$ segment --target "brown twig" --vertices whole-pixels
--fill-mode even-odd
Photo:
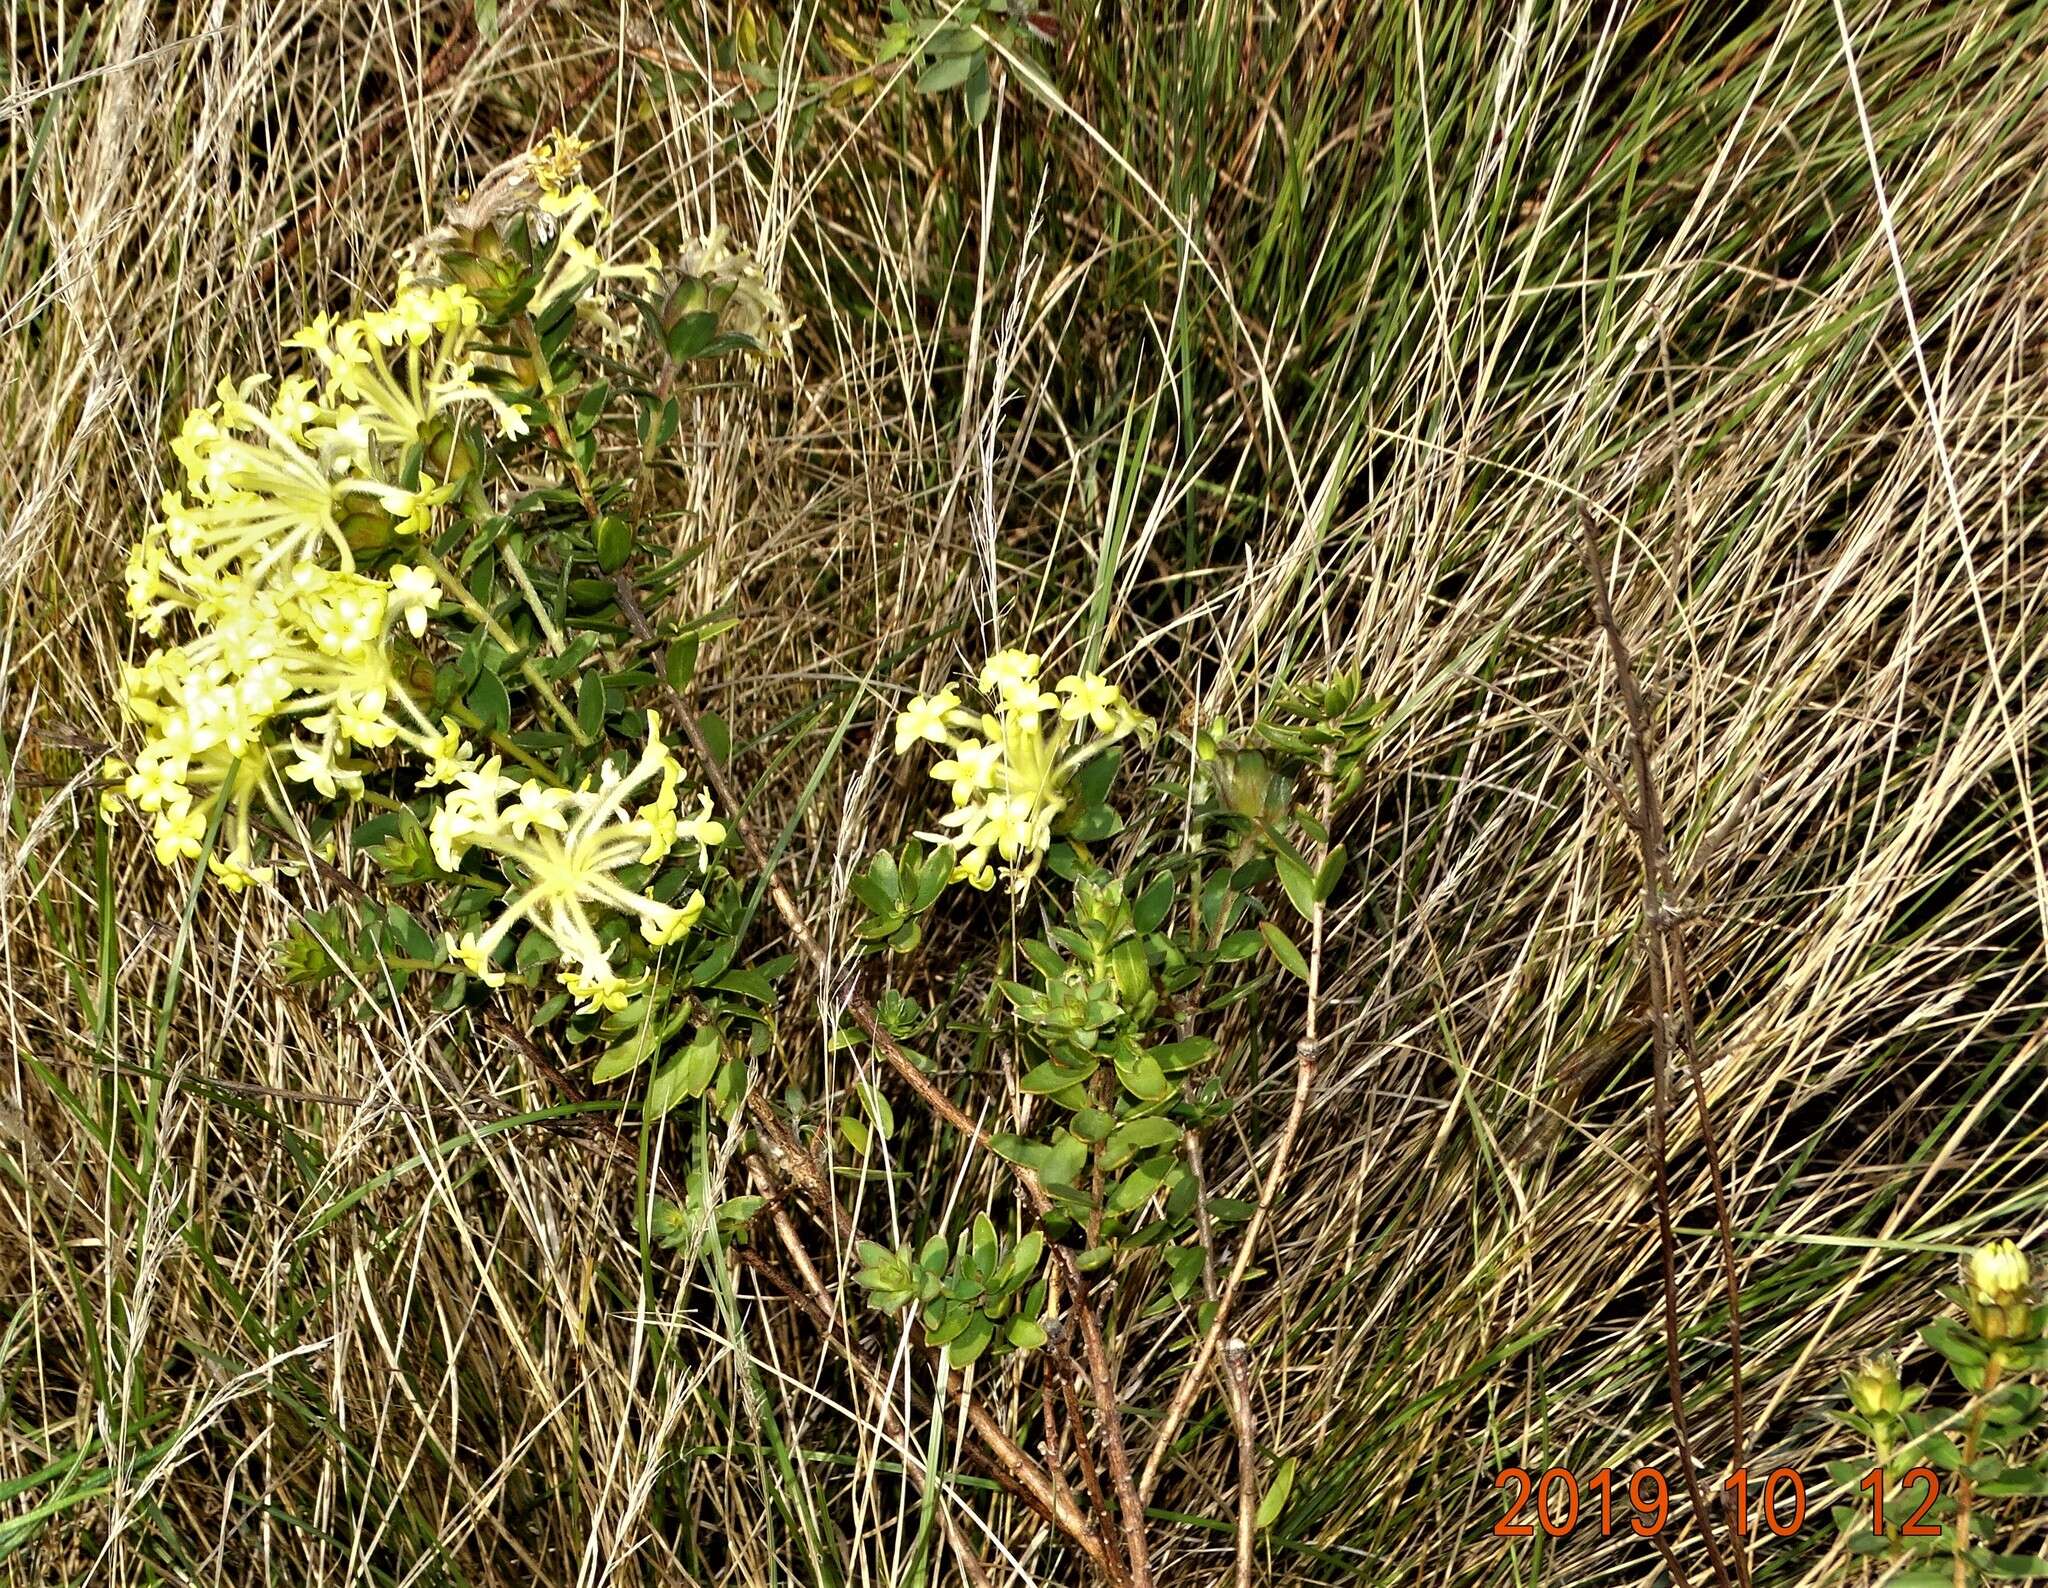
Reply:
[[[1150,1449],[1138,1491],[1141,1501],[1149,1505],[1161,1478],[1164,1461],[1192,1407],[1202,1379],[1219,1349],[1260,1238],[1286,1177],[1318,1069],[1324,1037],[1320,1029],[1321,978],[1326,918],[1324,901],[1316,899],[1311,910],[1309,963],[1304,1034],[1297,1044],[1297,1069],[1293,1095],[1274,1157],[1212,1317],[1176,1390]],[[1334,787],[1333,768],[1325,761],[1321,818],[1326,841],[1318,846],[1316,875],[1328,856],[1327,836]]]
[[[1252,1588],[1253,1581],[1258,1477],[1255,1419],[1249,1384],[1248,1348],[1235,1334],[1225,1341],[1222,1352],[1222,1367],[1237,1446],[1239,1477],[1236,1531],[1236,1588]],[[1213,1233],[1202,1161],[1201,1132],[1192,1130],[1187,1137],[1187,1156],[1195,1190],[1195,1210],[1202,1261],[1204,1299],[1214,1303],[1218,1294]]]
[[[1992,1396],[1998,1388],[2003,1364],[2000,1355],[1994,1351],[1985,1369],[1982,1387],[1975,1396],[1957,1477],[1956,1515],[1953,1533],[1953,1588],[1965,1588],[1969,1576],[1972,1516],[1975,1499],[1975,1481],[1971,1469],[1976,1462]]]
[[[1671,1543],[1658,1531],[1650,1535],[1651,1540],[1663,1560],[1676,1588],[1691,1588],[1690,1581],[1681,1566]]]
[[[1111,1516],[1111,1509],[1101,1486],[1098,1468],[1085,1436],[1085,1426],[1074,1382],[1074,1366],[1063,1342],[1057,1347],[1057,1358],[1053,1375],[1058,1383],[1069,1426],[1072,1431],[1084,1489],[1088,1496],[1094,1515],[1105,1519]],[[1114,1588],[1123,1588],[1127,1580],[1122,1563],[1115,1550],[1105,1549],[1103,1563],[1106,1576]]]
[[[1047,1243],[1069,1295],[1071,1310],[1082,1337],[1083,1355],[1097,1399],[1102,1441],[1118,1502],[1132,1588],[1152,1588],[1142,1502],[1133,1480],[1116,1397],[1114,1375],[1086,1281],[1063,1245]],[[777,911],[806,961],[822,980],[828,973],[828,960],[799,907],[781,881],[726,772],[704,738],[696,715],[677,691],[663,683],[663,697],[673,718],[689,741],[720,804],[731,814],[732,822]],[[935,1115],[982,1150],[994,1155],[988,1134],[937,1087],[883,1025],[868,1000],[856,990],[846,993],[846,1013],[885,1061]],[[637,640],[651,643],[654,632],[629,581],[622,574],[613,579],[616,600]],[[1042,1220],[1053,1210],[1051,1199],[1028,1166],[1008,1165],[1036,1215]]]
[[[1098,1566],[1110,1567],[1109,1553],[1098,1530],[1079,1511],[1065,1485],[1031,1459],[969,1391],[963,1374],[952,1373],[946,1386],[965,1410],[969,1423],[989,1451],[999,1477],[1010,1483],[1077,1543]],[[799,1188],[827,1222],[834,1242],[849,1245],[860,1237],[858,1227],[832,1190],[822,1168],[764,1103],[750,1095],[747,1108],[768,1151],[755,1161],[778,1181]],[[851,1335],[806,1255],[802,1264],[812,1293],[806,1309],[842,1352],[856,1352]]]
[[[874,1393],[886,1436],[901,1444],[905,1469],[921,1494],[929,1492],[934,1479],[916,1456],[909,1429],[896,1411],[885,1376],[856,1346],[841,1321],[838,1330],[832,1326],[840,1315],[778,1193],[771,1195],[769,1212],[778,1238],[801,1279],[804,1296],[750,1252],[739,1254],[787,1295],[798,1302]],[[941,1528],[974,1588],[992,1588],[986,1565],[959,1529],[948,1507],[935,1499],[934,1508]],[[770,1167],[756,1156],[749,1164],[773,1194],[775,1181]],[[995,1474],[1008,1484],[1011,1477],[998,1466]]]
[[[1645,924],[1650,934],[1648,957],[1653,1073],[1648,1129],[1661,1265],[1666,1376],[1681,1474],[1699,1524],[1710,1565],[1720,1588],[1730,1588],[1730,1578],[1710,1520],[1712,1513],[1701,1488],[1688,1425],[1679,1352],[1678,1291],[1667,1157],[1671,1053],[1674,1008],[1668,952],[1677,931],[1665,894],[1668,869],[1665,829],[1658,790],[1649,759],[1651,731],[1648,711],[1625,640],[1612,609],[1599,541],[1589,512],[1580,511],[1594,615],[1607,640],[1623,708],[1638,807],[1630,820],[1639,841],[1643,867]],[[1748,1584],[1747,1558],[1739,1528],[1730,1526],[1730,1544],[1741,1583]],[[1717,1157],[1710,1155],[1717,1210],[1727,1234]],[[1728,1275],[1734,1285],[1731,1242]],[[1703,1092],[1698,1102],[1704,1119]]]

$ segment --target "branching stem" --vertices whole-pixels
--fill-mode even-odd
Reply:
[[[1690,984],[1685,971],[1682,936],[1666,899],[1665,884],[1670,875],[1662,805],[1650,761],[1651,728],[1647,706],[1609,596],[1605,567],[1592,519],[1581,506],[1580,514],[1594,615],[1606,638],[1622,701],[1638,808],[1629,816],[1641,849],[1648,952],[1653,1073],[1648,1129],[1661,1267],[1666,1377],[1681,1475],[1700,1527],[1710,1567],[1720,1588],[1730,1588],[1731,1580],[1710,1519],[1713,1515],[1700,1483],[1688,1423],[1679,1352],[1680,1325],[1667,1148],[1673,1027],[1685,1043],[1703,1138],[1707,1146],[1728,1294],[1734,1392],[1734,1452],[1739,1467],[1743,1445],[1739,1303],[1728,1208],[1696,1057],[1691,1051]],[[1741,1527],[1729,1522],[1728,1539],[1739,1582],[1747,1588],[1751,1577]],[[1681,1002],[1674,1006],[1674,982]]]
[[[1069,1297],[1098,1407],[1102,1441],[1119,1509],[1131,1588],[1153,1588],[1143,1509],[1132,1477],[1111,1364],[1086,1280],[1063,1245],[1047,1242]],[[727,812],[782,921],[814,973],[823,981],[829,973],[828,958],[794,899],[780,879],[726,771],[705,739],[695,713],[676,690],[663,684],[663,697],[673,718],[691,744],[719,803]],[[846,1013],[896,1074],[938,1118],[997,1160],[986,1131],[940,1090],[882,1024],[870,1002],[856,990],[846,994]],[[614,578],[615,595],[631,630],[644,644],[655,636],[629,580],[621,576]],[[1008,1165],[1039,1219],[1052,1212],[1052,1202],[1036,1175],[1026,1166]],[[1020,1462],[1037,1467],[990,1419],[986,1432],[1004,1440]],[[1056,1497],[1047,1481],[1047,1503]],[[1076,1541],[1092,1535],[1084,1527]]]

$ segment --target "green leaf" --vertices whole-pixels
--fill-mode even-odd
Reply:
[[[1180,1128],[1166,1119],[1150,1118],[1127,1122],[1103,1146],[1097,1161],[1104,1173],[1114,1173],[1142,1152],[1165,1146],[1177,1145],[1180,1138]]]
[[[716,1074],[720,1053],[719,1033],[715,1027],[699,1027],[691,1043],[650,1081],[642,1110],[651,1117],[659,1119],[684,1099],[701,1096]]]
[[[1296,1470],[1296,1458],[1288,1457],[1280,1463],[1269,1486],[1258,1507],[1255,1517],[1255,1526],[1260,1532],[1270,1528],[1282,1514],[1290,1493]]]
[[[1923,1340],[1952,1364],[1965,1364],[1972,1367],[1982,1367],[1988,1359],[1986,1349],[1952,1319],[1935,1319],[1920,1330]]]
[[[1987,1555],[1982,1567],[1985,1577],[1998,1581],[2037,1580],[2048,1579],[2048,1560],[2036,1555],[1994,1554]]]
[[[967,80],[977,58],[966,54],[946,55],[923,70],[914,85],[918,92],[928,94],[939,93],[959,86]]]
[[[1035,1321],[1020,1315],[1010,1319],[1005,1331],[1006,1340],[1014,1348],[1022,1350],[1039,1349],[1047,1343],[1048,1337],[1044,1329]]]
[[[1176,1073],[1193,1067],[1205,1061],[1214,1053],[1216,1045],[1210,1038],[1196,1036],[1156,1046],[1149,1050],[1165,1071]]]
[[[487,729],[508,730],[511,722],[511,705],[505,686],[495,673],[487,669],[482,669],[469,689],[468,705]]]
[[[579,681],[577,691],[577,719],[579,727],[588,738],[595,740],[603,733],[607,707],[606,692],[601,674],[587,671]]]
[[[1316,899],[1316,882],[1305,865],[1288,853],[1276,850],[1273,856],[1278,876],[1290,901],[1304,920],[1313,918]]]
[[[1133,904],[1132,915],[1134,929],[1141,934],[1149,934],[1159,929],[1170,912],[1175,892],[1175,881],[1170,873],[1162,873],[1146,887]]]
[[[1087,809],[1068,829],[1072,837],[1083,842],[1096,842],[1113,836],[1124,828],[1122,818],[1106,805],[1095,805]]]
[[[893,1136],[896,1124],[892,1108],[887,1098],[873,1082],[860,1082],[855,1089],[865,1112],[872,1121],[877,1132],[886,1140]]]
[[[1120,1082],[1126,1090],[1145,1102],[1160,1102],[1172,1095],[1173,1088],[1156,1057],[1141,1049],[1131,1052],[1119,1051],[1116,1060],[1116,1072]]]
[[[1034,1228],[1022,1237],[1003,1264],[998,1277],[1006,1292],[1011,1291],[1036,1272],[1043,1253],[1044,1237],[1041,1231]]]
[[[1036,1169],[1043,1163],[1049,1151],[1045,1146],[1006,1132],[999,1132],[992,1135],[989,1142],[990,1149],[1008,1162]]]
[[[1143,939],[1133,936],[1118,944],[1111,952],[1111,969],[1121,998],[1126,1007],[1136,1006],[1152,989],[1152,980]]]
[[[1094,1062],[1084,1067],[1071,1066],[1056,1060],[1047,1060],[1027,1071],[1018,1081],[1019,1089],[1031,1095],[1054,1096],[1077,1084],[1083,1084],[1092,1077],[1098,1067]]]
[[[991,104],[990,81],[986,58],[977,58],[973,70],[965,82],[965,108],[970,125],[979,127],[985,119]]]
[[[599,381],[588,389],[579,401],[571,417],[571,427],[578,436],[587,433],[597,424],[610,398],[609,382]],[[603,526],[600,520],[599,529],[601,535]]]
[[[1124,1175],[1109,1198],[1107,1208],[1110,1213],[1120,1214],[1134,1212],[1151,1199],[1164,1179],[1167,1165],[1163,1158],[1151,1158],[1136,1164]]]
[[[671,359],[679,363],[695,357],[707,349],[718,331],[718,314],[707,309],[683,314],[670,329],[665,339],[665,349]]]
[[[669,686],[679,694],[686,692],[694,676],[700,644],[699,635],[692,633],[678,639],[668,647],[664,660],[664,676]]]
[[[1247,929],[1233,932],[1224,937],[1213,952],[1213,958],[1219,963],[1234,963],[1251,957],[1259,951],[1261,940],[1259,932]]]
[[[768,1005],[774,1002],[773,982],[757,968],[744,967],[728,971],[712,984],[715,988],[760,1005]]]
[[[971,1308],[960,1302],[940,1297],[925,1308],[924,1323],[927,1342],[934,1346],[946,1345],[958,1337],[975,1314]]]
[[[1061,1131],[1037,1167],[1041,1180],[1049,1185],[1073,1185],[1088,1161],[1087,1145],[1070,1133]]]
[[[1141,1149],[1179,1144],[1182,1134],[1181,1127],[1172,1120],[1154,1117],[1130,1120],[1118,1127],[1109,1138],[1111,1148]]]
[[[992,1341],[995,1327],[984,1314],[976,1310],[970,1312],[965,1326],[949,1347],[949,1361],[956,1366],[966,1366],[978,1359]]]
[[[1100,805],[1106,797],[1121,761],[1121,751],[1111,748],[1090,760],[1076,772],[1073,781],[1076,804],[1082,808]]]
[[[916,870],[913,895],[909,902],[913,911],[921,912],[929,908],[938,898],[949,881],[954,862],[952,850],[938,847]]]
[[[1288,936],[1269,920],[1260,923],[1258,931],[1280,963],[1305,983],[1310,979],[1309,966],[1299,950]]]
[[[593,1067],[590,1079],[593,1084],[604,1084],[636,1069],[657,1051],[659,1044],[652,1030],[637,1033],[605,1050]]]
[[[1331,897],[1339,883],[1348,858],[1345,846],[1339,843],[1330,850],[1315,879],[1315,898],[1317,902],[1325,902]]]

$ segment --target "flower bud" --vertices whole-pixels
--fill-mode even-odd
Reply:
[[[351,550],[360,553],[380,550],[392,545],[397,519],[390,513],[376,504],[355,507],[339,519],[339,527]]]
[[[1854,1407],[1866,1417],[1896,1415],[1904,1409],[1904,1394],[1893,1359],[1888,1356],[1876,1356],[1866,1360],[1845,1376],[1847,1391]]]
[[[2032,1280],[2030,1261],[2016,1243],[2007,1240],[1994,1242],[1971,1253],[1965,1263],[1965,1281],[1972,1299],[1985,1308],[2001,1308],[2028,1298]]]
[[[467,426],[445,419],[437,419],[427,426],[423,434],[423,456],[427,471],[437,480],[458,480],[474,472],[478,462],[478,452]]]

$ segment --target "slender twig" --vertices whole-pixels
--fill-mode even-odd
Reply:
[[[1592,518],[1580,509],[1594,615],[1606,638],[1622,701],[1638,807],[1632,821],[1640,846],[1643,867],[1645,923],[1650,933],[1648,955],[1653,1072],[1648,1128],[1661,1268],[1666,1377],[1681,1475],[1698,1521],[1710,1565],[1720,1588],[1730,1588],[1731,1581],[1718,1544],[1693,1452],[1682,1381],[1676,1264],[1667,1157],[1673,1006],[1667,951],[1676,929],[1665,898],[1666,838],[1659,794],[1649,760],[1651,731],[1648,712],[1627,646],[1612,609],[1603,560]],[[1747,1584],[1746,1553],[1739,1528],[1730,1525],[1730,1548],[1736,1558],[1738,1579]],[[1722,1207],[1715,1169],[1717,1211]]]
[[[1252,1588],[1253,1581],[1258,1479],[1255,1419],[1249,1384],[1248,1347],[1235,1334],[1225,1341],[1222,1353],[1222,1367],[1238,1452],[1239,1490],[1237,1502],[1236,1588]],[[1187,1138],[1188,1163],[1195,1190],[1195,1206],[1205,1300],[1214,1303],[1218,1293],[1213,1233],[1204,1174],[1200,1131],[1191,1131]]]
[[[1212,1317],[1176,1390],[1150,1449],[1138,1491],[1141,1501],[1149,1505],[1160,1480],[1166,1456],[1191,1410],[1205,1373],[1220,1347],[1257,1246],[1286,1177],[1318,1069],[1324,1039],[1319,1026],[1326,906],[1319,897],[1312,905],[1304,1034],[1297,1044],[1296,1080],[1289,1111],[1269,1170]],[[1325,759],[1321,816],[1324,841],[1317,849],[1315,876],[1328,857],[1328,833],[1334,787],[1333,769]]]
[[[1985,1368],[1983,1383],[1972,1407],[1957,1477],[1956,1517],[1953,1532],[1953,1588],[1965,1588],[1968,1581],[1975,1485],[1971,1469],[1976,1461],[1992,1397],[1999,1385],[2002,1363],[2000,1356],[1994,1352]]]
[[[1690,1581],[1683,1569],[1670,1542],[1658,1531],[1650,1535],[1651,1540],[1663,1560],[1676,1588],[1691,1588]]]
[[[987,1446],[1001,1476],[1037,1505],[1099,1565],[1113,1574],[1113,1563],[1099,1531],[1080,1512],[1066,1488],[1052,1472],[1038,1466],[1008,1435],[970,1392],[964,1374],[951,1373],[947,1386],[965,1410],[970,1424]],[[823,1168],[763,1102],[750,1094],[746,1107],[767,1150],[753,1162],[776,1183],[800,1189],[825,1221],[835,1245],[850,1246],[861,1237],[857,1223],[832,1190]],[[832,1337],[834,1345],[850,1352],[854,1347],[850,1332],[806,1254],[798,1265],[811,1289],[812,1315]],[[794,1239],[794,1231],[784,1237],[786,1246]]]
[[[778,1238],[796,1270],[811,1304],[805,1309],[873,1389],[885,1435],[899,1444],[904,1456],[904,1466],[921,1494],[929,1492],[935,1479],[917,1458],[909,1429],[897,1412],[886,1382],[849,1339],[830,1326],[840,1315],[778,1193],[772,1195],[769,1212]],[[934,1507],[942,1530],[971,1583],[977,1588],[992,1588],[986,1565],[959,1529],[949,1506],[939,1502]],[[772,1169],[757,1156],[749,1163],[772,1194],[776,1184]],[[780,1279],[762,1264],[755,1270]],[[998,1467],[998,1476],[1008,1483],[1011,1477]]]
[[[1064,1246],[1047,1243],[1070,1298],[1070,1306],[1082,1337],[1083,1355],[1097,1400],[1101,1435],[1120,1514],[1132,1588],[1152,1588],[1143,1507],[1131,1473],[1111,1364],[1087,1283]],[[823,980],[829,972],[828,958],[774,867],[721,761],[713,754],[693,710],[678,692],[664,683],[662,693],[670,713],[690,743],[720,804],[726,809],[778,913],[813,972]],[[855,989],[846,994],[846,1013],[891,1068],[934,1114],[984,1152],[1007,1164],[992,1149],[989,1134],[946,1096],[884,1027],[870,1002]],[[616,598],[635,636],[645,644],[655,636],[629,580],[617,575],[613,581]],[[1027,1165],[1007,1165],[1040,1221],[1053,1211],[1052,1199]]]
[[[1094,1515],[1107,1519],[1112,1512],[1101,1485],[1098,1468],[1085,1436],[1083,1419],[1074,1382],[1074,1365],[1062,1342],[1058,1349],[1054,1373],[1073,1436],[1083,1481]],[[1116,1551],[1105,1548],[1103,1561],[1105,1573],[1114,1588],[1122,1588],[1128,1579]]]

